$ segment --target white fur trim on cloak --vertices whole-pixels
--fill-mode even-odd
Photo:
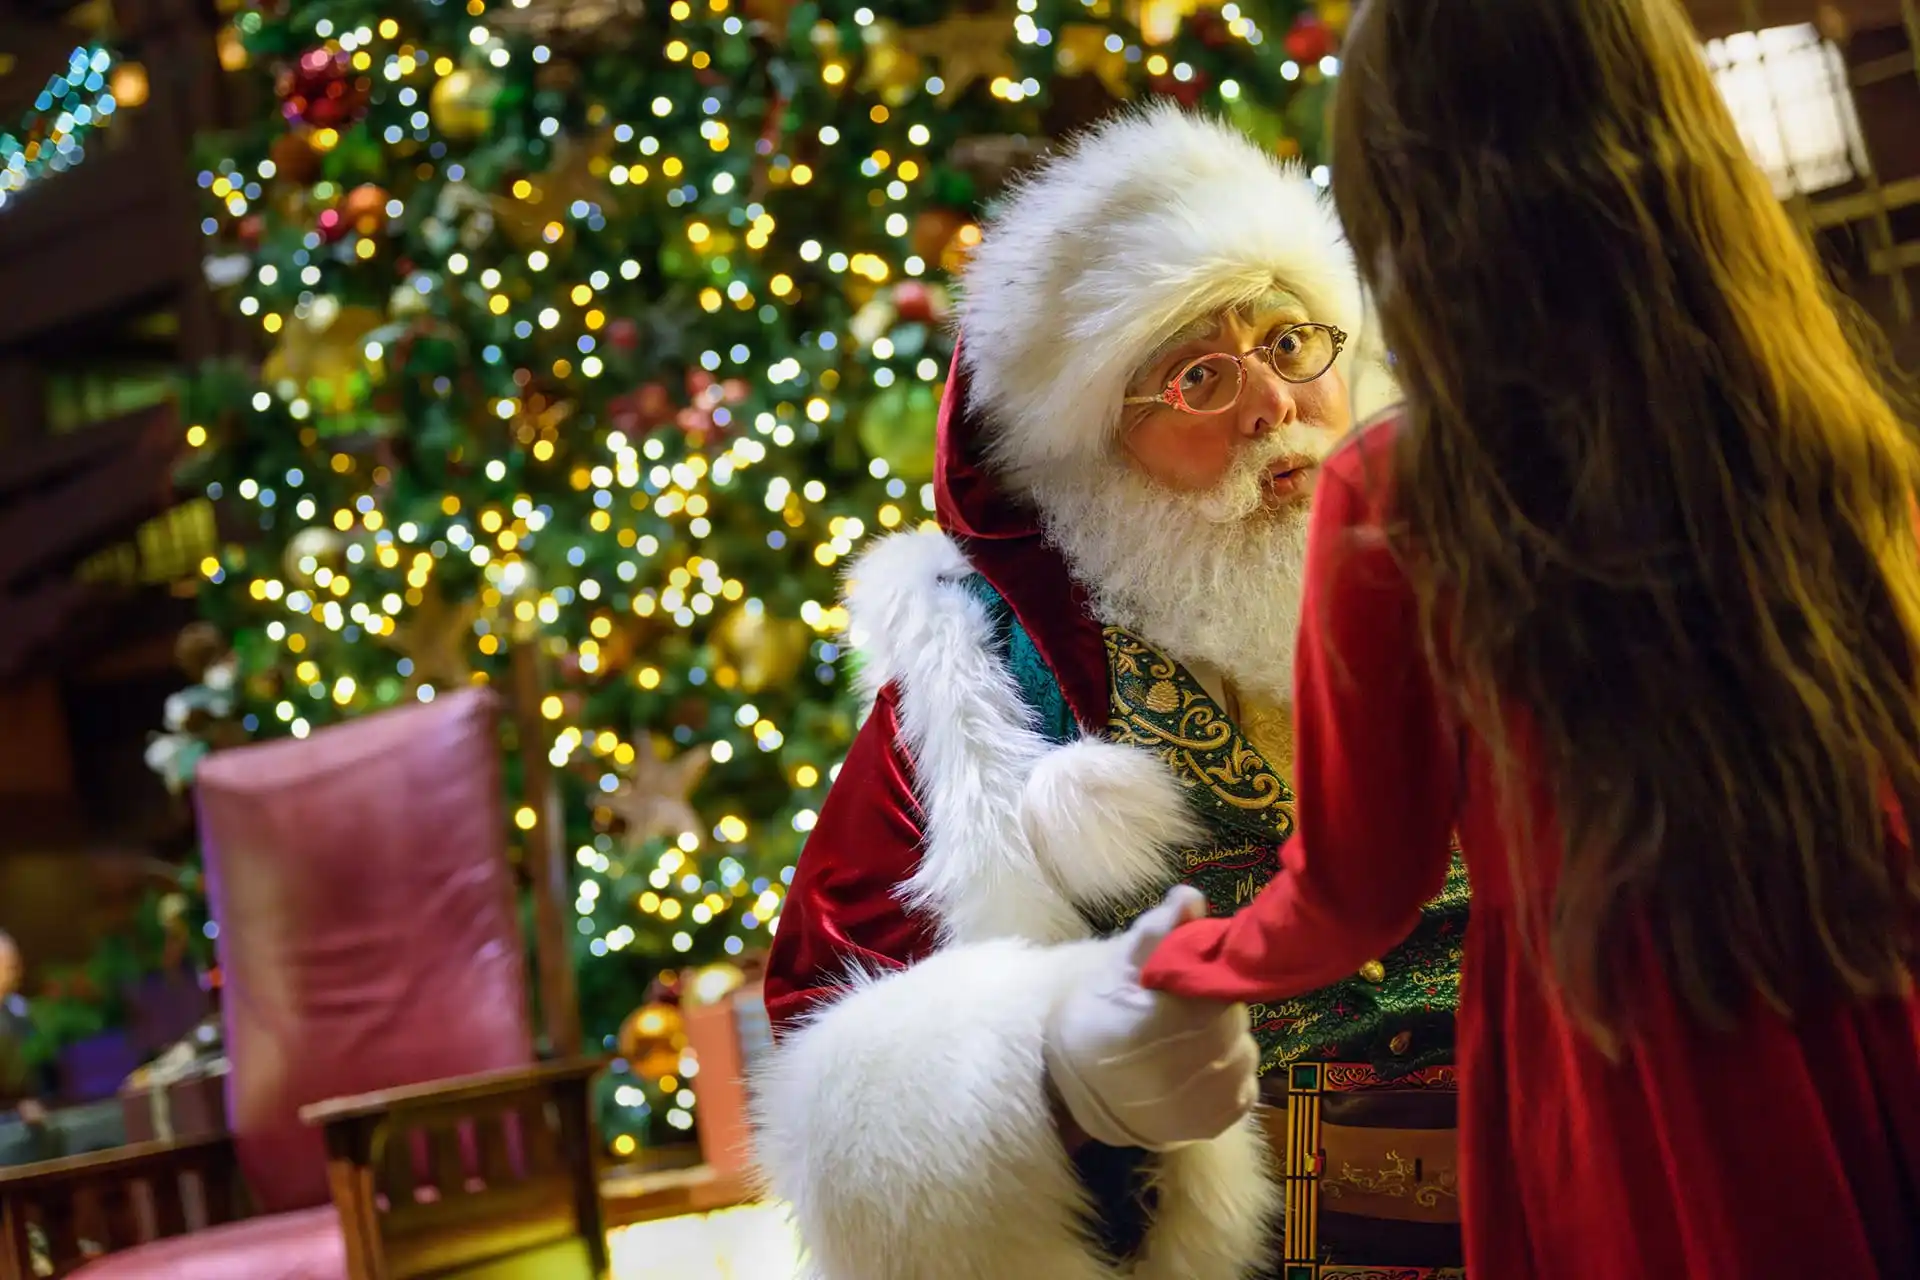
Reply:
[[[755,1089],[758,1156],[771,1193],[791,1204],[816,1280],[1243,1280],[1262,1259],[1276,1198],[1255,1122],[1163,1159],[1159,1209],[1140,1262],[1117,1270],[1084,1239],[1084,1196],[1053,1128],[1041,1051],[1046,1012],[1086,974],[1101,950],[1074,905],[1124,898],[1171,881],[1168,853],[1193,831],[1178,783],[1156,758],[1135,748],[1091,740],[1057,748],[1037,732],[1012,676],[992,650],[988,613],[962,584],[970,570],[960,550],[941,534],[901,534],[878,543],[853,569],[848,599],[868,693],[893,684],[926,824],[924,855],[902,898],[938,921],[941,945],[934,955],[899,973],[855,976],[844,994],[783,1037]]]

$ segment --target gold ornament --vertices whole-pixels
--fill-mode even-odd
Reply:
[[[1124,100],[1130,96],[1129,66],[1123,51],[1110,50],[1106,44],[1108,31],[1103,27],[1080,23],[1064,25],[1059,32],[1055,63],[1062,76],[1094,75],[1113,98]]]
[[[1151,45],[1168,43],[1176,37],[1183,22],[1201,7],[1199,0],[1139,0],[1133,7],[1135,22],[1145,43]]]
[[[790,0],[743,0],[742,9],[748,20],[763,23],[783,35],[787,27],[791,6]]]
[[[963,230],[972,225],[967,215],[957,210],[935,207],[922,211],[914,222],[911,238],[913,253],[931,263],[940,262],[946,250]]]
[[[630,777],[620,783],[615,791],[595,798],[594,804],[611,812],[625,824],[624,837],[630,848],[657,836],[674,837],[689,831],[698,831],[704,826],[689,800],[712,762],[711,750],[703,746],[684,753],[670,761],[662,760],[650,743],[640,743]]]
[[[738,670],[741,690],[754,694],[785,683],[796,675],[805,661],[812,637],[809,627],[797,620],[770,617],[763,608],[756,609],[743,605],[730,612],[714,629],[713,640],[720,657]]]
[[[1351,0],[1320,0],[1316,6],[1318,14],[1322,21],[1337,38],[1344,35],[1351,21],[1352,7]]]
[[[335,573],[345,564],[346,537],[329,526],[312,525],[295,532],[287,543],[283,558],[283,565],[288,578],[300,586],[311,587],[316,586],[316,578],[322,568]]]
[[[681,1011],[673,1005],[661,1002],[644,1005],[631,1013],[622,1025],[617,1040],[620,1052],[628,1061],[634,1074],[642,1078],[656,1080],[660,1077],[679,1074],[681,1055],[688,1046]]]
[[[934,25],[903,30],[897,37],[897,44],[909,54],[938,61],[943,87],[937,101],[949,105],[976,81],[1013,77],[1016,69],[1010,47],[1012,25],[1003,15],[956,15]]]
[[[451,606],[436,585],[427,589],[421,602],[397,620],[387,641],[413,663],[407,686],[410,692],[422,685],[448,689],[464,686],[471,680],[472,669],[466,651],[479,610],[470,600]]]
[[[926,78],[920,57],[899,44],[897,28],[890,22],[880,20],[868,24],[862,31],[865,55],[858,87],[864,91],[877,94],[890,106],[898,107],[909,100]]]
[[[494,103],[500,90],[499,82],[489,73],[461,68],[455,70],[439,80],[430,92],[429,111],[435,127],[446,139],[472,141],[483,137],[491,131],[494,119]]]
[[[721,1001],[745,984],[746,977],[741,967],[727,962],[719,962],[687,973],[682,980],[682,1000],[697,1005],[711,1005]]]
[[[809,40],[816,54],[824,58],[830,58],[842,51],[839,29],[834,23],[824,20],[817,20],[809,30]]]
[[[319,411],[337,413],[351,409],[364,389],[367,378],[366,336],[386,321],[380,312],[365,306],[341,306],[332,296],[322,296],[309,303],[304,313],[290,315],[275,347],[262,364],[262,380],[274,385],[289,383]]]
[[[552,164],[544,172],[526,175],[507,192],[493,197],[491,204],[496,221],[523,252],[555,241],[560,233],[548,230],[555,226],[564,227],[576,200],[599,205],[611,216],[613,212],[613,189],[605,179],[610,168],[611,132],[602,132],[582,140],[564,136],[556,145]]]

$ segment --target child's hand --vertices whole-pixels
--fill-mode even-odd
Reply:
[[[1053,1084],[1075,1122],[1094,1140],[1110,1145],[1163,1150],[1216,1137],[1247,1115],[1257,1099],[1257,1051],[1245,1006],[1170,996],[1145,990],[1138,981],[1142,965],[1173,927],[1205,914],[1204,900],[1198,892],[1181,885],[1119,937],[1106,942],[1111,960],[1055,1007],[1049,1019],[1044,1053]]]

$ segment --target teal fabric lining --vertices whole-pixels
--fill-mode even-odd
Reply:
[[[967,591],[988,610],[994,648],[1013,674],[1034,729],[1056,745],[1063,745],[1082,736],[1054,674],[1008,604],[983,575],[975,573],[964,580]]]

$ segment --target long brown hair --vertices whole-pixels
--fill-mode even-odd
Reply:
[[[1435,671],[1491,754],[1510,821],[1531,785],[1545,787],[1564,844],[1557,866],[1530,866],[1519,838],[1513,864],[1522,888],[1555,885],[1531,926],[1569,1010],[1610,1051],[1631,1028],[1631,995],[1611,962],[1623,932],[1648,928],[1679,996],[1707,1023],[1727,1023],[1756,992],[1777,1009],[1906,989],[1920,879],[1888,845],[1884,788],[1920,820],[1920,560],[1913,516],[1920,452],[1853,344],[1811,253],[1745,152],[1676,0],[1368,0],[1350,33],[1334,111],[1334,193],[1408,399],[1395,459],[1397,543],[1417,588]]]

